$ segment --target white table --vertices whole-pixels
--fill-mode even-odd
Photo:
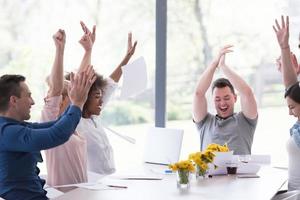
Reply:
[[[79,200],[83,199],[90,200],[110,200],[108,199],[117,200],[127,199],[132,200],[138,199],[145,200],[166,200],[170,199],[175,200],[179,199],[190,200],[208,199],[215,200],[224,200],[228,199],[233,200],[237,199],[250,200],[263,200],[270,199],[280,187],[287,177],[287,171],[285,170],[273,168],[269,166],[263,166],[258,173],[261,178],[239,178],[235,175],[229,175],[215,176],[211,178],[197,181],[193,176],[189,190],[181,190],[176,187],[176,174],[168,175],[162,175],[164,180],[117,180],[119,185],[125,185],[129,187],[127,189],[111,190],[104,190],[96,191],[79,188],[71,191],[55,199],[56,200]],[[150,169],[154,167],[150,165],[143,165],[143,171],[150,175],[151,173],[157,175]],[[154,166],[155,171],[164,169],[162,167]]]

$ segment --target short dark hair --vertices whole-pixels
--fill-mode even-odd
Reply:
[[[94,91],[99,89],[102,90],[103,93],[103,90],[107,84],[107,82],[103,77],[102,75],[96,74],[96,79],[94,83],[92,85],[90,89],[88,94],[88,98],[83,107],[83,111],[84,113],[88,105],[88,100],[90,96],[90,94]]]
[[[235,94],[234,88],[230,81],[228,79],[224,78],[221,78],[217,79],[213,82],[212,87],[212,91],[216,88],[220,88],[229,87],[233,94]]]
[[[284,95],[285,99],[288,96],[290,98],[294,101],[300,104],[300,89],[299,82],[296,82],[296,83],[287,88]]]
[[[21,75],[4,75],[0,77],[0,111],[5,111],[8,109],[9,101],[11,96],[15,96],[20,97],[21,95],[21,91],[20,82],[24,82],[25,81],[25,77]]]

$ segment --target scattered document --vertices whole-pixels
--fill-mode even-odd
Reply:
[[[255,174],[259,171],[260,167],[260,165],[252,163],[239,163],[237,170],[237,174]]]
[[[154,175],[142,174],[144,173],[140,174],[128,174],[118,173],[116,174],[110,175],[109,178],[112,179],[130,180],[162,180],[163,178],[162,176]]]
[[[112,184],[107,185],[100,182],[95,182],[93,183],[87,183],[71,184],[63,185],[53,186],[52,189],[54,188],[58,188],[75,187],[82,188],[90,190],[105,190],[122,189],[126,189],[127,187],[128,186],[114,185],[110,185]]]
[[[234,157],[233,156],[233,151],[229,151],[231,152],[214,152],[215,156],[216,155],[214,159],[214,165],[213,164],[209,164],[209,174],[212,175],[218,175],[227,174],[226,163],[230,163],[232,162]],[[215,164],[218,167],[216,168],[214,167]]]
[[[56,189],[51,187],[48,187],[44,189],[47,191],[47,197],[50,199],[56,198],[64,194],[64,193]]]
[[[250,156],[248,160],[244,159],[244,156],[233,155],[233,154],[232,150],[231,152],[215,152],[216,156],[214,160],[214,164],[218,167],[215,170],[214,165],[210,165],[209,168],[209,174],[214,175],[218,175],[227,174],[227,166],[233,164],[237,166],[237,174],[255,174],[259,171],[261,162],[262,163],[266,163],[270,160],[268,156],[253,156],[253,157],[252,161]]]
[[[216,155],[214,159],[214,164],[218,166],[224,166],[227,164],[225,163],[230,163],[234,162],[237,163],[237,161],[235,157],[233,155],[233,151],[228,151],[230,152],[214,152],[215,156]]]
[[[108,186],[105,185],[101,183],[88,183],[86,184],[78,184],[78,187],[91,190],[103,190],[108,189]]]
[[[136,95],[140,93],[147,88],[147,72],[146,65],[145,61],[143,57],[141,57],[131,63],[126,65],[122,67],[123,78],[123,82],[120,97],[123,99]]]

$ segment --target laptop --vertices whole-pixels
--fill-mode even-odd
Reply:
[[[158,127],[150,127],[148,130],[146,137],[144,152],[144,162],[153,164],[157,164],[168,165],[168,164],[178,162],[180,155],[181,148],[182,144],[183,134],[183,130],[181,129],[160,128]]]

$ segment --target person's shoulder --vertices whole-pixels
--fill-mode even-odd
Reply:
[[[88,120],[87,118],[81,117],[79,122],[78,125],[79,126],[83,126],[87,124]]]
[[[87,118],[81,117],[81,118],[78,124],[77,128],[82,129],[82,131],[83,131],[90,128],[93,124],[92,125],[92,121],[91,118]]]
[[[238,113],[236,113],[234,114],[237,119],[245,121],[252,125],[256,125],[258,120],[258,116],[257,114],[256,118],[252,119],[247,117],[247,115],[246,117],[242,111]]]
[[[202,126],[214,120],[215,118],[216,120],[216,116],[208,112],[204,118],[198,122],[196,122],[193,120],[194,123],[198,126]]]
[[[107,86],[116,86],[119,84],[112,79],[113,78],[107,77],[103,79],[105,80],[103,81],[106,81]]]
[[[17,125],[20,124],[18,125],[26,124],[26,122],[23,122],[23,123],[14,119],[6,117],[1,116],[0,119],[0,126],[3,126],[9,124],[13,125]]]
[[[27,127],[30,127],[31,123],[27,122],[21,122],[11,118],[1,117],[0,118],[0,134],[1,138],[3,136],[7,137],[6,136],[10,137],[16,134],[11,134],[14,133],[19,133],[23,129]]]
[[[236,113],[233,114],[236,115],[238,117],[242,117],[248,120],[257,120],[258,119],[258,115],[254,118],[250,118],[245,115],[241,110],[240,112]]]

